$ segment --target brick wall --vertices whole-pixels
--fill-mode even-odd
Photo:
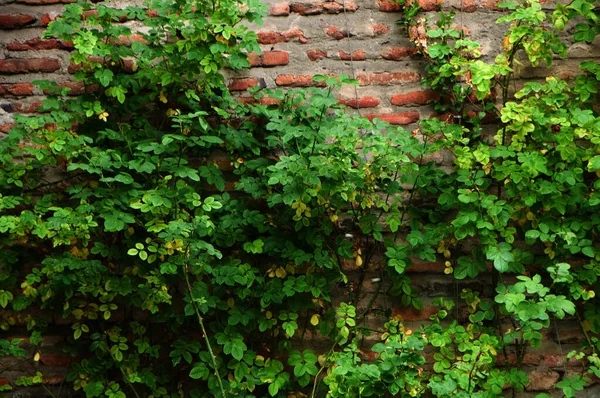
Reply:
[[[314,85],[311,77],[316,74],[354,76],[360,83],[358,87],[344,87],[337,94],[341,102],[370,118],[378,117],[393,124],[410,125],[432,114],[426,103],[437,95],[423,89],[419,84],[423,69],[423,60],[415,55],[406,30],[397,24],[401,7],[389,1],[365,0],[288,2],[276,0],[267,0],[268,13],[263,26],[255,27],[263,53],[251,56],[252,68],[237,74],[227,72],[231,90],[244,97],[246,88],[257,85],[273,88],[304,87]],[[59,15],[66,0],[0,0],[0,133],[10,130],[13,113],[34,113],[44,95],[30,83],[38,78],[51,79],[71,86],[74,95],[83,89],[70,81],[72,69],[69,60],[70,43],[49,39],[39,39],[46,25]],[[577,370],[563,365],[562,360],[570,350],[578,347],[583,337],[576,322],[564,320],[548,331],[542,348],[527,355],[524,362],[531,380],[528,391],[547,391],[567,373]],[[492,57],[502,43],[502,27],[493,22],[500,14],[493,0],[439,0],[417,0],[426,11],[433,11],[441,7],[455,10],[466,33],[481,43],[484,57]],[[432,313],[431,300],[440,295],[453,297],[463,288],[468,287],[492,294],[492,283],[484,277],[475,281],[450,281],[443,276],[444,264],[419,262],[410,271],[414,286],[422,295],[426,307],[420,312],[405,309],[393,302],[385,303],[415,328]],[[70,327],[48,316],[52,332],[44,337],[43,352],[37,367],[44,373],[48,385],[60,388],[71,358],[62,353]],[[557,60],[553,72],[567,77],[574,70],[579,58],[600,54],[598,45],[574,44],[569,50],[570,60]],[[22,364],[5,362],[0,364],[0,369],[11,367],[0,376],[0,385],[11,382],[26,370]],[[522,79],[539,78],[550,72],[526,69],[519,72]],[[18,396],[43,396],[43,389],[37,388],[23,391]],[[367,301],[377,287],[367,282],[362,294]],[[439,155],[435,160],[440,165],[449,165],[452,158]],[[65,386],[61,390],[61,397],[69,396],[71,389]],[[20,337],[17,329],[11,329],[11,335],[2,337]],[[123,2],[113,1],[117,8]],[[17,325],[24,320],[16,318]]]

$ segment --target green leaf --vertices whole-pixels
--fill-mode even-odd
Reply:
[[[514,257],[511,252],[512,248],[508,243],[502,242],[496,246],[492,246],[487,249],[486,254],[487,259],[494,261],[494,267],[500,272],[508,272],[510,262],[514,261]]]

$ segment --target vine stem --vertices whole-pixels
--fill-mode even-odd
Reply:
[[[327,359],[333,352],[338,343],[337,339],[333,345],[327,353],[324,359],[324,363],[323,364],[315,376],[315,380],[314,381],[312,390],[310,398],[314,398],[315,397],[316,389],[319,383],[319,377],[322,372],[326,367],[325,363]]]
[[[137,398],[141,398],[131,382],[128,376],[124,370],[121,366],[119,366],[119,370],[120,370],[123,376],[123,378],[133,392],[136,397]]]
[[[193,294],[192,288],[189,279],[188,272],[188,263],[187,260],[184,264],[184,275],[187,288],[188,292],[190,296],[190,300],[195,312],[205,340],[213,365],[214,369],[214,373],[217,378],[221,392],[222,398],[226,398],[226,395],[222,380],[218,370],[218,366],[216,362],[216,358],[213,351],[206,329],[204,325],[203,318],[196,303],[196,300]],[[189,247],[188,245],[187,255],[189,256]]]

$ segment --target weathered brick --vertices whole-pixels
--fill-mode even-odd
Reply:
[[[408,48],[410,47],[396,47],[388,49],[381,54],[383,59],[397,61],[414,55],[416,51],[415,47]]]
[[[280,51],[269,51],[261,54],[261,62],[262,66],[278,66],[287,65],[289,62],[289,56],[288,52]]]
[[[439,93],[428,91],[416,91],[403,94],[398,94],[391,97],[391,103],[398,106],[415,105],[423,105],[428,103],[434,100],[438,100],[440,97]]]
[[[61,385],[64,381],[64,377],[62,376],[55,375],[53,376],[42,376],[43,384],[53,386],[57,385]]]
[[[505,357],[504,354],[498,354],[496,361],[498,365],[502,366],[506,363],[511,366],[518,366],[518,359],[516,354],[507,354]],[[541,355],[533,353],[528,353],[523,356],[522,365],[531,366],[535,366],[539,365],[542,359]]]
[[[380,11],[385,12],[399,12],[403,10],[403,8],[401,4],[395,2],[383,0],[378,0],[377,3],[378,6]]]
[[[0,123],[0,132],[3,133],[7,133],[17,124],[13,123]]]
[[[357,79],[361,85],[369,85],[373,84],[378,85],[386,85],[406,83],[416,82],[420,82],[420,74],[413,72],[384,72],[380,73],[367,73],[358,75]]]
[[[14,29],[21,28],[28,25],[33,23],[36,19],[34,16],[21,14],[0,14],[0,29]]]
[[[4,110],[5,112],[10,113],[35,113],[39,112],[39,109],[42,105],[42,103],[38,101],[39,102],[33,102],[28,104],[22,103],[6,103],[0,104],[0,108]]]
[[[259,80],[255,78],[236,78],[231,80],[228,86],[229,90],[232,91],[244,91],[255,86],[260,84]]]
[[[415,257],[412,261],[412,266],[406,269],[406,272],[411,273],[443,273],[445,268],[444,262],[435,262],[425,261]]]
[[[557,372],[550,370],[546,370],[536,369],[528,374],[529,382],[525,387],[526,391],[548,391],[554,389],[556,384],[559,380],[560,376]]]
[[[0,60],[0,74],[14,74],[23,73],[44,72],[49,73],[60,69],[60,63],[58,59],[52,58],[34,58],[30,59],[4,59]]]
[[[327,52],[319,50],[313,49],[309,49],[311,50],[306,51],[306,54],[309,59],[314,62],[315,61],[326,58],[327,56]]]
[[[32,5],[41,5],[58,4],[62,4],[73,3],[77,0],[16,0],[16,4],[17,3]]]
[[[251,53],[247,56],[251,66],[256,67],[266,67],[287,65],[289,62],[289,55],[287,52],[279,51],[268,51],[261,54]]]
[[[357,100],[356,98],[350,99],[339,99],[338,101],[340,104],[348,106],[355,109],[364,108],[373,108],[379,106],[381,101],[377,98],[369,96],[363,97]]]
[[[90,85],[86,87],[83,82],[64,82],[57,84],[57,88],[68,88],[70,89],[67,95],[71,96],[75,96],[98,91],[101,87],[98,85]],[[46,95],[50,94],[49,90],[44,90],[44,94]]]
[[[401,113],[385,114],[365,114],[364,116],[371,120],[371,121],[376,118],[389,123],[393,125],[405,125],[417,122],[421,115],[417,112],[399,112]]]
[[[279,86],[303,87],[316,86],[322,87],[325,86],[325,82],[316,82],[312,80],[312,76],[304,75],[280,75],[275,79],[275,83]]]
[[[5,378],[0,378],[0,386],[2,386],[10,384],[9,379]]]
[[[55,12],[50,12],[52,13],[47,13],[42,15],[40,19],[40,21],[43,26],[48,26],[49,23],[56,20],[56,19],[61,15]]]
[[[46,354],[42,353],[40,360],[41,363],[46,366],[57,367],[68,367],[72,363],[74,359],[70,356],[57,354]]]
[[[274,16],[288,16],[290,13],[290,4],[287,2],[283,3],[278,3],[271,5],[269,12],[269,15]]]
[[[72,43],[61,40],[53,39],[47,39],[35,38],[21,42],[14,42],[7,44],[7,49],[11,51],[21,51],[44,50],[71,50],[75,48]]]
[[[261,105],[279,105],[280,101],[276,99],[268,97],[264,97],[257,100],[255,98],[249,97],[241,97],[237,99],[238,102],[246,104],[257,104],[257,103]],[[224,170],[224,169],[219,166],[220,170]]]
[[[402,320],[407,321],[426,320],[430,318],[430,316],[437,314],[440,308],[430,306],[426,306],[420,311],[415,309],[411,307],[397,307],[392,310],[392,316],[401,316]]]
[[[326,35],[336,40],[342,40],[342,39],[355,36],[355,35],[345,30],[340,30],[338,27],[334,26],[329,26],[326,30]]]
[[[33,95],[33,88],[32,84],[28,83],[18,83],[14,84],[8,83],[2,83],[0,86],[0,96],[14,96]]]
[[[282,32],[283,33],[270,31],[266,32],[257,32],[258,40],[257,40],[259,44],[275,44],[284,42],[288,42],[294,39],[298,39],[298,41],[302,44],[308,43],[311,40],[306,38],[301,30],[295,29],[290,31]]]
[[[390,32],[391,29],[387,26],[383,24],[376,24],[371,27],[374,35],[377,36],[381,36],[386,34]]]
[[[323,6],[323,2],[298,2],[296,3],[291,3],[290,10],[295,13],[305,16],[314,15],[318,15],[322,13],[324,9]]]
[[[418,3],[422,10],[426,12],[439,10],[440,9],[442,4],[442,0],[417,0]]]
[[[121,59],[118,63],[114,61],[110,60],[109,63],[110,69],[117,71],[122,71],[126,73],[132,73],[135,68],[135,63],[133,59]],[[69,73],[73,74],[82,70],[87,72],[91,70],[87,63],[76,64],[72,63],[67,69]],[[88,60],[90,63],[94,62],[98,62],[104,64],[105,60],[100,57],[89,57]]]
[[[357,5],[353,2],[348,0],[344,2],[327,2],[323,3],[323,7],[325,12],[331,14],[338,14],[344,11],[344,5],[346,12],[354,12],[358,9]]]
[[[550,368],[562,368],[565,366],[574,367],[572,366],[582,365],[586,363],[585,359],[579,360],[572,358],[568,359],[566,354],[542,354],[544,365]]]
[[[362,61],[366,60],[366,56],[363,50],[357,50],[350,54],[340,50],[338,54],[341,60],[345,60]]]

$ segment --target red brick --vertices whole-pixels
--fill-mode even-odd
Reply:
[[[417,0],[419,5],[420,6],[422,10],[426,12],[439,10],[441,8],[442,0]]]
[[[10,384],[9,380],[6,378],[0,378],[0,386],[2,386]]]
[[[338,27],[334,26],[329,26],[326,30],[326,34],[336,40],[341,40],[345,38],[355,36],[349,32],[345,30],[340,30]]]
[[[85,20],[92,16],[97,16],[99,15],[98,10],[87,10],[85,11],[84,11],[81,17],[82,20]],[[120,15],[118,18],[120,23],[121,22],[125,22],[129,20],[128,19],[126,15]],[[151,17],[153,17],[151,16],[150,12],[146,14]]]
[[[95,85],[90,85],[86,87],[83,82],[62,82],[57,85],[58,88],[68,88],[70,89],[67,95],[72,96],[82,95],[82,94],[95,92],[99,90],[101,86]],[[50,93],[48,90],[44,90],[44,94],[47,95]]]
[[[579,360],[573,358],[567,359],[567,356],[563,354],[543,354],[542,357],[545,365],[550,368],[561,368],[565,366],[571,366],[569,367],[585,364],[585,359]]]
[[[356,50],[351,54],[341,51],[340,50],[338,54],[341,60],[345,60],[362,61],[366,60],[366,56],[363,50]]]
[[[34,58],[30,59],[6,59],[0,60],[0,74],[16,74],[21,73],[44,72],[53,72],[60,69],[60,63],[58,59],[50,58]]]
[[[504,366],[505,362],[506,363],[511,366],[518,366],[518,359],[516,354],[509,354],[505,357],[502,353],[497,355],[496,362],[499,366]],[[542,358],[541,355],[533,353],[528,353],[523,356],[522,364],[528,366],[536,366],[540,364]]]
[[[381,54],[383,59],[397,61],[414,55],[417,50],[413,47],[414,48],[402,47],[394,47],[396,48],[391,48]]]
[[[371,120],[371,121],[376,118],[389,123],[393,125],[405,125],[417,122],[421,115],[417,112],[400,112],[402,113],[386,114],[365,114],[364,116]]]
[[[18,14],[0,14],[0,29],[14,29],[23,27],[28,25],[34,22],[36,18],[30,15]]]
[[[10,113],[34,113],[38,112],[40,107],[42,106],[42,102],[34,102],[29,104],[19,103],[6,103],[0,104],[0,108],[4,110],[5,112]]]
[[[402,307],[400,308],[397,307],[392,310],[392,316],[399,316],[405,321],[428,320],[432,315],[438,314],[439,308],[435,307],[425,307],[420,311],[413,308]]]
[[[497,0],[445,0],[444,2],[447,7],[470,13],[475,11],[479,8],[483,8],[492,10],[496,11],[500,11],[504,10],[500,8],[496,5],[501,1]]]
[[[57,367],[67,367],[73,362],[73,358],[69,356],[65,355],[53,354],[42,354],[40,360],[41,363],[46,366]]]
[[[261,59],[260,55],[254,52],[252,52],[247,55],[247,59],[251,66],[254,67],[261,66]]]
[[[278,86],[306,87],[313,86],[317,86],[321,87],[325,86],[325,82],[316,82],[312,80],[312,76],[304,75],[278,75],[275,81]]]
[[[132,34],[130,35],[121,35],[119,36],[119,40],[120,44],[127,46],[131,46],[132,42],[137,42],[145,44],[148,44],[148,42],[144,37],[143,35],[139,34]]]
[[[322,2],[303,2],[299,3],[291,3],[290,10],[295,13],[305,16],[312,15],[318,15],[322,13],[324,9]]]
[[[43,40],[39,38],[35,38],[22,42],[12,42],[7,45],[7,49],[11,51],[20,51],[43,50],[70,50],[74,49],[73,43],[62,41],[63,40],[51,39]]]
[[[323,3],[323,8],[326,13],[332,14],[336,14],[344,12],[344,4],[345,6],[345,12],[355,12],[359,7],[353,2],[348,0],[344,2],[327,2]]]
[[[289,55],[287,52],[279,51],[270,51],[264,52],[261,56],[262,66],[278,66],[287,65],[289,62]]]
[[[257,40],[259,44],[275,44],[283,42],[287,42],[286,38],[282,33],[274,32],[258,32],[257,37],[258,35],[258,40]]]
[[[420,75],[414,72],[383,72],[381,73],[370,73],[358,75],[357,79],[361,85],[368,85],[372,84],[379,85],[385,85],[405,83],[418,82],[420,81]]]
[[[391,101],[393,105],[401,106],[412,105],[422,105],[426,104],[431,101],[440,99],[439,93],[428,91],[416,91],[404,94],[400,94],[392,96]]]
[[[56,4],[60,4],[73,3],[77,0],[16,0],[16,4],[17,3],[32,5],[41,5]]]
[[[550,370],[535,370],[528,374],[529,382],[525,387],[525,391],[548,391],[554,389],[556,384],[559,380],[560,376],[557,372]]]
[[[49,23],[56,20],[60,15],[58,13],[52,12],[53,13],[48,13],[41,16],[40,22],[41,22],[43,26],[48,26]]]
[[[229,90],[232,91],[243,91],[248,89],[257,85],[259,85],[259,83],[258,79],[254,78],[235,78],[237,79],[232,79],[228,86]]]
[[[258,40],[257,40],[259,44],[274,44],[291,41],[293,39],[297,38],[300,43],[303,44],[308,43],[310,40],[305,37],[302,31],[296,29],[280,33],[271,31],[265,32],[258,32]]]
[[[395,2],[389,1],[377,1],[377,5],[379,6],[379,10],[383,12],[398,12],[402,11],[403,8],[401,4]]]
[[[238,102],[246,104],[255,104],[257,103],[263,105],[279,105],[280,101],[276,99],[268,97],[261,98],[257,101],[255,98],[249,97],[241,97],[237,99]],[[219,166],[220,170],[225,170],[223,167]]]
[[[319,50],[313,49],[311,49],[306,52],[307,57],[313,62],[327,57],[327,52]]]
[[[340,99],[338,100],[340,104],[348,106],[355,109],[361,108],[372,108],[376,107],[380,105],[380,100],[374,97],[367,96],[369,97],[362,97],[357,100],[356,98],[352,99]]]
[[[380,36],[387,34],[391,30],[388,26],[381,24],[376,24],[372,26],[373,35]]]
[[[287,52],[277,51],[268,51],[259,55],[255,53],[251,53],[247,56],[251,66],[256,67],[263,67],[278,66],[287,65],[289,62],[289,55]]]
[[[16,124],[14,123],[1,123],[0,126],[0,132],[3,133],[8,133],[12,128],[16,126]]]
[[[288,16],[290,13],[290,4],[286,2],[287,3],[279,3],[271,5],[269,12],[269,15],[274,16]]]
[[[110,66],[113,71],[122,71],[126,73],[133,73],[135,66],[135,62],[131,59],[122,59],[118,65],[115,61],[110,61]],[[67,69],[68,72],[72,74],[83,70],[84,71],[89,72],[89,65],[84,63],[80,64],[75,64],[71,63]],[[98,62],[104,65],[104,60],[100,57],[89,57],[88,60],[90,62]]]
[[[412,266],[406,269],[406,272],[411,273],[420,273],[424,272],[431,273],[443,273],[445,268],[444,262],[432,262],[426,261],[416,258],[412,262]]]
[[[60,385],[63,383],[64,379],[64,377],[55,375],[56,376],[44,376],[42,377],[43,381],[43,384],[48,385],[54,386],[56,385]]]
[[[14,84],[8,83],[0,84],[0,96],[12,96],[33,95],[33,88],[32,84],[28,83],[20,83]]]

